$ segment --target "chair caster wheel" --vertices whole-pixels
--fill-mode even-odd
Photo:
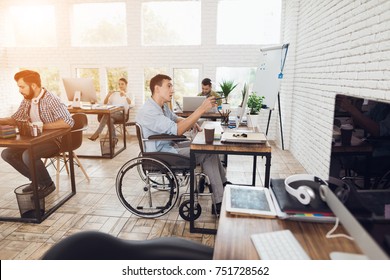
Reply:
[[[185,221],[189,221],[198,219],[200,217],[202,210],[201,206],[198,203],[194,205],[194,215],[193,219],[191,219],[190,214],[190,200],[187,200],[180,204],[179,210],[179,214]]]

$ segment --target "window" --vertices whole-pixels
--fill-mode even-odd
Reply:
[[[84,47],[91,46],[123,46],[127,44],[126,13],[126,4],[119,2],[113,2],[111,3],[99,3],[77,4],[73,5],[72,36],[72,45]]]
[[[60,81],[60,77],[59,70],[55,68],[45,68],[47,67],[41,68],[34,68],[28,67],[30,68],[20,68],[19,71],[26,70],[31,70],[35,71],[39,73],[41,78],[41,85],[47,89],[47,90],[56,95],[59,96],[61,95],[60,88],[59,89]]]
[[[118,82],[120,78],[126,78],[124,79],[128,80],[128,74],[126,68],[106,68],[107,78],[108,87],[108,91],[118,90]]]
[[[160,74],[164,74],[170,76],[172,80],[174,87],[174,99],[182,105],[182,100],[183,96],[196,96],[199,92],[199,69],[181,68],[174,68],[173,71],[173,75],[169,75],[172,71],[172,69],[170,69],[169,73],[167,68],[145,68],[144,73],[145,84],[144,87],[144,100],[146,100],[151,96],[150,85],[150,81],[155,75]]]
[[[199,1],[165,1],[161,2],[148,2],[142,4],[142,25],[143,29],[142,33],[143,39],[143,45],[200,45],[201,41],[201,6]]]
[[[37,5],[31,6],[22,5],[18,6],[11,6],[8,11],[7,17],[6,40],[8,46],[35,47],[52,47],[57,45],[56,38],[56,28],[55,11],[54,6],[48,5]]]
[[[97,68],[76,68],[76,77],[81,78],[91,78],[93,81],[95,88],[97,96],[98,102],[100,102],[102,97],[101,96],[100,92],[101,92],[100,82],[99,75],[99,69]]]
[[[242,94],[241,92],[243,88],[245,83],[249,85],[249,89],[252,89],[256,74],[256,67],[218,67],[216,73],[216,78],[217,82],[214,86],[217,92],[221,89],[219,85],[223,80],[229,81],[227,80],[232,80],[237,86],[229,96],[228,102],[231,107],[236,107],[240,105],[242,100]]]
[[[181,106],[183,103],[183,96],[196,96],[200,92],[199,87],[199,69],[186,69],[175,68],[173,71],[173,81],[175,93],[174,98]]]
[[[218,4],[217,27],[217,44],[271,44],[280,43],[281,9],[281,0],[276,0],[220,0]]]
[[[167,73],[167,68],[162,67],[160,68],[155,68],[149,67],[151,68],[145,68],[144,71],[144,100],[146,100],[150,97],[151,97],[150,85],[150,81],[155,75],[159,74],[163,74],[170,75],[168,74]]]

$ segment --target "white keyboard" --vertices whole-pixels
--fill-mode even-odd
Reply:
[[[284,230],[280,231],[276,231],[264,233],[255,234],[251,235],[252,241],[261,259],[266,260],[309,260],[310,258],[295,237],[290,230]]]

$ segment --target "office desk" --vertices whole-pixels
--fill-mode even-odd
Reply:
[[[190,146],[190,170],[191,174],[190,179],[190,215],[194,213],[194,185],[195,181],[194,176],[194,172],[196,165],[195,155],[198,153],[205,153],[222,154],[226,155],[230,154],[243,155],[248,155],[253,156],[252,185],[255,185],[256,175],[257,156],[263,156],[266,158],[265,169],[264,187],[269,187],[270,177],[271,155],[271,147],[267,141],[265,144],[254,144],[232,143],[223,143],[218,140],[214,140],[213,144],[205,144],[204,139],[204,130],[197,134]],[[195,228],[195,221],[191,220],[190,223],[190,232],[193,233],[197,232],[215,234],[217,230],[213,229]]]
[[[69,107],[68,110],[71,114],[78,113],[93,114],[97,115],[101,114],[105,114],[109,115],[108,127],[109,143],[109,147],[110,153],[107,155],[101,154],[103,155],[82,155],[78,154],[78,157],[93,158],[108,158],[112,159],[113,158],[124,150],[126,149],[126,120],[125,111],[123,107],[113,106],[115,107],[106,108],[102,107],[98,108],[75,108]],[[119,111],[123,111],[123,121],[122,125],[123,133],[123,147],[115,151],[115,148],[113,144],[113,138],[112,129],[114,125],[111,120],[111,114]]]
[[[217,112],[218,113],[205,112],[207,113],[202,114],[201,118],[210,119],[220,119],[222,118],[221,114]],[[183,111],[185,112],[180,112],[174,113],[178,116],[186,118],[186,117],[190,116],[193,112],[194,111]]]
[[[255,260],[259,259],[257,252],[250,238],[252,234],[286,229],[290,229],[298,241],[307,253],[312,259],[329,259],[329,254],[333,251],[362,254],[360,250],[353,241],[343,238],[326,239],[325,235],[335,224],[323,223],[300,222],[275,219],[269,219],[254,217],[234,215],[227,213],[225,207],[225,201],[223,201],[214,248],[214,254],[213,259],[218,260],[228,260],[232,259],[239,260]],[[337,229],[337,233],[345,233],[341,226]]]
[[[34,218],[16,217],[0,217],[1,221],[31,222],[39,223],[44,220],[61,206],[75,194],[76,190],[74,173],[73,156],[71,149],[69,153],[70,179],[71,177],[71,193],[67,195],[50,209],[45,211],[43,215],[41,214],[40,209],[38,194],[37,183],[37,178],[35,168],[35,163],[33,160],[30,167],[30,172],[32,176],[33,191],[34,195],[35,216]],[[35,137],[27,136],[23,136],[17,135],[17,138],[3,139],[0,138],[0,147],[7,147],[29,149],[30,157],[33,158],[33,149],[34,145],[41,144],[45,142],[61,136],[68,137],[69,144],[71,141],[70,127],[67,129],[47,130],[43,131],[42,135]]]

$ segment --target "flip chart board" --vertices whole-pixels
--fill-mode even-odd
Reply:
[[[257,69],[255,81],[253,87],[253,91],[259,96],[264,96],[265,98],[263,102],[268,107],[273,110],[276,102],[278,93],[280,88],[280,83],[284,75],[279,75],[283,72],[284,62],[285,61],[288,47],[289,44],[285,44],[261,49],[261,57],[259,65]]]

